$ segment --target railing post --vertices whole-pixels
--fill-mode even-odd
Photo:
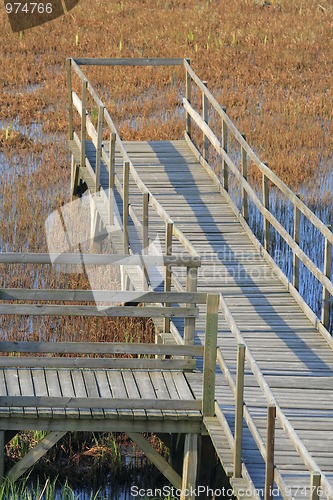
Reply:
[[[214,416],[215,410],[215,388],[216,366],[217,337],[218,325],[219,294],[207,294],[207,301],[206,323],[205,336],[204,357],[203,380],[202,412],[204,417]]]
[[[208,124],[208,100],[204,91],[202,93],[202,117],[204,121]],[[208,161],[208,140],[204,132],[203,135],[203,156],[204,160]],[[207,88],[207,83],[208,82],[204,81],[202,82]]]
[[[299,246],[300,240],[300,219],[301,213],[299,209],[295,204],[294,206],[294,230],[293,234],[294,240]],[[293,285],[298,291],[299,289],[299,259],[295,252],[293,254]],[[299,194],[295,195],[299,198],[301,198]]]
[[[222,148],[225,152],[226,154],[228,151],[228,128],[226,123],[224,119],[222,117],[222,145],[221,143]],[[222,163],[222,185],[225,190],[228,191],[228,166],[225,160],[223,160]],[[223,110],[226,114],[226,108],[223,108]]]
[[[104,110],[104,106],[99,106],[98,116],[97,133],[97,142],[96,155],[95,178],[95,193],[98,193],[100,189],[100,171],[102,151],[102,140],[103,126]]]
[[[271,500],[273,497],[274,475],[274,461],[275,439],[275,429],[276,409],[276,405],[269,405],[267,408],[267,428],[266,451],[266,462],[265,469],[266,467],[265,478],[265,493],[264,500]]]
[[[266,209],[269,210],[269,191],[268,180],[267,176],[263,173],[262,183],[263,195],[263,204]],[[265,250],[269,253],[270,245],[270,224],[265,215],[264,218],[264,224],[263,228],[264,232],[264,246]]]
[[[195,318],[185,318],[184,323],[184,345],[193,345],[194,341],[195,329]],[[198,271],[196,267],[186,267],[186,292],[197,292],[197,279]],[[191,306],[188,303],[187,306]]]
[[[112,225],[114,224],[114,197],[115,175],[115,154],[116,134],[111,132],[110,137],[110,143],[109,148],[110,146],[109,157],[109,211],[108,216],[109,224]]]
[[[173,227],[173,223],[174,222],[170,221],[166,223],[165,240],[165,255],[172,255],[172,243]],[[171,291],[172,273],[171,266],[165,266],[164,281],[164,291],[167,292]],[[164,332],[169,333],[170,331],[170,317],[166,317],[164,320]],[[171,304],[165,303],[164,306],[167,307]]]
[[[129,254],[129,236],[128,232],[129,212],[129,175],[130,163],[125,160],[123,170],[123,248],[124,254]]]
[[[73,128],[73,108],[72,89],[72,85],[71,64],[71,60],[69,57],[67,60],[67,77],[68,99],[68,108],[69,130],[69,140],[73,140],[74,133]]]
[[[245,349],[246,349],[244,344],[238,344],[237,359],[236,391],[235,419],[234,448],[234,477],[241,477],[241,466],[242,444],[243,422],[244,391],[244,376],[245,354]]]
[[[148,255],[149,239],[149,233],[148,229],[149,219],[149,192],[147,191],[143,193],[143,212],[142,217],[143,215],[142,238],[142,255]],[[149,277],[148,272],[145,266],[143,266],[143,290],[146,291],[149,289]]]
[[[319,500],[322,496],[319,491],[318,491],[321,485],[321,473],[317,471],[312,471],[311,474],[310,494],[310,500]]]
[[[323,284],[322,312],[322,322],[326,329],[330,328],[329,327],[330,319],[330,302],[331,300],[329,291],[328,291]],[[324,273],[327,278],[331,280],[332,256],[332,243],[325,237],[324,261]],[[328,226],[329,230],[332,226]]]
[[[191,77],[186,68],[186,98],[189,103],[190,103],[191,99]],[[189,137],[191,137],[191,118],[188,112],[186,112],[186,131]],[[187,62],[190,66],[190,59],[186,59]]]
[[[85,167],[85,153],[86,133],[86,116],[87,112],[86,108],[87,94],[87,80],[82,81],[82,106],[81,127],[81,167]]]
[[[247,181],[248,177],[247,166],[247,154],[243,146],[241,148],[241,173],[244,179]],[[248,222],[248,196],[247,192],[245,188],[241,188],[242,196],[242,214],[245,220]],[[246,141],[246,135],[242,134],[243,139]]]

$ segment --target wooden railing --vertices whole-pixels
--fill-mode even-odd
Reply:
[[[185,235],[177,226],[155,197],[146,187],[132,163],[108,111],[95,90],[78,65],[103,65],[110,66],[117,65],[140,66],[183,65],[183,59],[68,59],[69,116],[69,139],[75,141],[80,151],[81,159],[81,165],[85,165],[95,182],[95,192],[104,197],[108,205],[108,219],[109,225],[115,223],[115,190],[117,190],[122,200],[122,212],[123,250],[124,254],[132,253],[128,230],[130,217],[141,233],[142,241],[142,255],[146,254],[149,246],[149,207],[151,207],[165,225],[165,255],[172,255],[172,243],[173,237],[180,242],[186,253],[200,261],[199,255]],[[137,188],[142,194],[142,225],[130,202],[130,174]],[[193,266],[187,271],[187,291],[194,293],[197,289],[197,268]],[[96,149],[95,171],[92,167],[86,155],[85,148],[87,136],[89,136]],[[97,128],[93,124],[92,118],[87,109],[87,92],[89,93],[98,109]],[[171,290],[171,283],[180,288],[179,282],[170,270],[165,268],[164,287],[166,292]],[[109,188],[106,193],[100,186],[100,170],[102,160],[107,168],[109,179]],[[193,343],[194,337],[194,328],[192,319],[186,319],[184,334],[185,342],[189,344]],[[82,88],[81,98],[73,91],[72,82],[73,72],[79,77]],[[122,174],[121,178],[115,171],[116,150],[123,164]],[[74,129],[74,109],[80,114],[81,121],[79,134]],[[105,123],[110,136],[108,151],[101,135]],[[143,288],[147,290],[149,286],[146,273],[143,277]],[[165,319],[165,331],[170,330],[170,321]]]
[[[11,406],[30,407],[38,406],[49,407],[85,408],[124,408],[194,410],[202,410],[204,414],[214,406],[213,391],[215,373],[218,305],[219,295],[194,292],[144,292],[139,298],[137,293],[113,290],[27,289],[9,288],[0,290],[0,315],[50,316],[86,316],[153,318],[183,318],[195,321],[199,313],[197,304],[207,304],[206,327],[206,347],[183,344],[162,344],[130,342],[72,342],[0,341],[0,366],[4,369],[13,367],[19,368],[120,369],[151,370],[193,370],[196,366],[196,357],[204,357],[203,396],[201,400],[177,401],[144,399],[143,401],[114,398],[80,398],[21,396],[1,396],[1,406],[6,407]],[[0,264],[47,264],[96,265],[100,266],[121,264],[148,266],[155,265],[160,256],[132,256],[63,254],[58,256],[46,254],[30,254],[0,253]],[[161,256],[166,267],[174,266],[196,267],[198,263],[196,258],[176,256]],[[76,302],[90,302],[95,300],[99,302],[99,307]],[[132,355],[130,358],[114,357],[120,354]],[[122,306],[111,304],[115,302],[126,303]],[[135,307],[137,303],[142,303],[144,307]],[[160,303],[174,304],[162,307]]]
[[[332,255],[333,233],[266,165],[262,163],[239,131],[209,90],[206,84],[200,80],[191,67],[186,59],[184,63],[186,74],[186,97],[183,102],[186,113],[186,126],[185,137],[192,150],[198,159],[218,185],[228,195],[230,173],[239,182],[241,197],[241,213],[229,195],[229,201],[248,230],[249,199],[251,199],[255,207],[263,215],[263,231],[264,237],[263,254],[271,263],[270,247],[271,233],[273,227],[293,252],[293,279],[291,284],[284,275],[284,280],[288,285],[294,296],[298,298],[300,267],[300,261],[322,285],[322,293],[321,324],[304,301],[304,310],[315,325],[316,323],[328,341],[327,331],[330,321],[330,308],[333,295],[332,270]],[[316,228],[324,239],[324,253],[323,270],[319,269],[316,265],[300,246],[300,213]],[[270,209],[270,196],[269,183],[276,187],[292,204],[294,208],[294,226],[293,237],[288,232],[272,213]],[[248,181],[247,166],[248,158],[252,161],[262,177],[262,201]],[[208,105],[216,112],[221,122],[220,140],[209,126],[208,119],[209,114]],[[239,146],[241,152],[240,165],[237,166],[228,153],[228,141],[231,135]],[[218,155],[221,168],[220,175],[216,175],[208,162],[208,145],[211,145]],[[191,87],[193,82],[202,94],[202,114],[195,110],[191,103]],[[195,143],[191,128],[193,124],[199,128],[203,135],[203,146],[202,151]],[[249,230],[250,236],[254,237],[253,232]]]
[[[236,383],[233,378],[232,369],[226,361],[220,348],[217,349],[217,362],[223,373],[235,400],[234,460],[234,477],[241,477],[243,448],[242,441],[243,417],[266,464],[265,489],[265,500],[273,499],[274,480],[285,498],[291,498],[290,489],[286,484],[274,461],[275,425],[277,421],[304,464],[308,469],[311,476],[311,482],[308,486],[310,494],[310,500],[318,499],[321,491],[325,491],[325,495],[328,499],[333,500],[333,489],[326,475],[310,454],[277,401],[265,377],[260,369],[235,320],[222,294],[221,295],[219,304],[227,324],[233,334],[238,345],[237,360]],[[245,365],[249,368],[262,392],[262,394],[267,401],[267,426],[266,441],[264,441],[256,425],[255,420],[244,399],[245,377]],[[211,416],[215,413],[224,428],[225,422],[217,403]]]

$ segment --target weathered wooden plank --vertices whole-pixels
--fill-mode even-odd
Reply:
[[[83,353],[106,354],[138,354],[153,355],[158,354],[184,356],[185,355],[203,355],[204,348],[200,346],[168,345],[162,345],[138,343],[104,342],[47,342],[13,341],[2,341],[0,344],[0,352],[39,353],[75,353],[79,354]]]
[[[168,400],[143,398],[139,400],[123,398],[98,398],[78,397],[74,398],[62,397],[47,397],[25,396],[5,396],[2,401],[2,405],[6,407],[15,406],[30,407],[43,406],[47,407],[78,408],[90,408],[94,409],[103,408],[111,408],[131,410],[134,409],[155,409],[160,411],[168,409],[183,410],[189,411],[201,409],[201,402],[193,399],[187,400],[171,401],[169,398]]]
[[[164,66],[183,65],[184,60],[181,58],[74,58],[73,60],[77,65],[82,66],[90,65],[97,66],[160,66]]]
[[[140,308],[128,306],[126,307],[89,306],[79,305],[48,305],[32,304],[28,305],[14,304],[0,304],[0,314],[13,315],[44,316],[90,316],[113,317],[151,317],[155,318],[162,317],[183,317],[194,318],[198,317],[198,312],[196,308],[192,307],[144,307]]]
[[[65,397],[75,397],[75,393],[72,379],[70,370],[58,370],[58,374],[59,382],[61,390],[61,395]],[[69,418],[80,418],[80,411],[76,409],[69,409],[71,410],[66,410],[66,416]]]
[[[18,384],[20,387],[20,391],[21,395],[25,395],[33,397],[35,394],[33,383],[32,381],[31,370],[19,370],[17,371],[18,377]],[[24,414],[28,416],[37,417],[37,412],[36,408],[29,407],[31,408],[25,408],[24,410]]]
[[[77,369],[90,368],[121,369],[119,368],[136,369],[159,369],[192,370],[196,368],[196,360],[191,358],[181,359],[170,359],[130,358],[108,358],[86,357],[55,357],[45,356],[41,357],[23,356],[6,356],[2,358],[1,363],[4,368],[18,367],[23,368],[71,368],[76,367]]]

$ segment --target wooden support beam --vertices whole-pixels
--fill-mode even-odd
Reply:
[[[207,300],[206,330],[205,335],[204,362],[203,385],[203,403],[202,412],[204,417],[214,416],[215,400],[215,387],[216,365],[217,334],[218,328],[218,318],[219,294],[208,294]]]
[[[323,284],[322,312],[322,322],[326,329],[330,328],[329,327],[330,321],[330,307],[331,297],[329,292]],[[332,258],[332,246],[331,242],[329,242],[327,238],[325,238],[324,261],[324,274],[327,278],[331,280]]]
[[[81,167],[85,166],[85,154],[86,134],[86,113],[87,91],[87,87],[88,83],[87,80],[83,80],[85,81],[82,81],[82,105],[81,126]]]
[[[225,120],[222,117],[222,141],[221,146],[223,150],[227,153],[228,151],[228,126]],[[222,163],[222,185],[225,190],[228,191],[228,166],[227,162],[223,160]],[[226,108],[223,108],[225,112],[226,112]]]
[[[191,77],[189,73],[186,68],[186,86],[185,97],[190,104],[191,100]],[[191,119],[190,115],[186,110],[186,131],[189,137],[191,137]],[[190,64],[190,59],[186,59],[187,63]]]
[[[241,146],[241,171],[243,178],[247,181],[248,177],[247,164],[247,153],[243,146],[242,148]],[[248,209],[248,195],[246,190],[243,186],[242,189],[242,214],[245,220],[248,222],[248,216],[249,218]],[[246,140],[246,138],[245,134],[242,134],[243,139]]]
[[[204,121],[204,122],[208,124],[208,100],[206,95],[204,91],[202,93],[202,117]],[[208,141],[207,137],[203,131],[203,157],[207,162],[208,158]],[[204,81],[202,82],[207,88],[207,83],[208,82]]]
[[[123,167],[123,250],[124,254],[129,254],[129,235],[128,231],[129,215],[129,175],[130,163],[127,161],[125,161]]]
[[[115,155],[116,137],[116,133],[110,133],[110,141],[109,164],[109,194],[108,192],[109,197],[108,218],[109,224],[112,225],[114,224],[114,208],[115,200],[114,196],[115,178]]]
[[[193,492],[196,487],[197,474],[198,458],[198,434],[186,434],[185,438],[184,451],[183,473],[182,484],[182,488],[181,493],[180,500],[195,500],[195,496]]]
[[[194,343],[195,327],[195,318],[185,318],[184,323],[184,342],[186,345],[190,345]],[[187,267],[186,272],[186,292],[197,292],[197,280],[198,272],[197,268],[191,268]]]
[[[173,227],[174,225],[172,221],[166,222],[165,235],[165,255],[172,255],[172,245]],[[172,275],[172,271],[171,266],[166,266],[164,272],[164,291],[167,292],[171,291]],[[170,333],[170,318],[164,318],[164,332]],[[164,307],[169,307],[170,303],[164,303]]]
[[[294,240],[297,245],[299,245],[300,241],[300,219],[301,213],[297,205],[294,205],[294,229],[293,234]],[[293,251],[293,286],[297,289],[295,290],[299,290],[299,261],[300,263],[298,256]],[[295,195],[299,198],[301,198],[299,194]]]
[[[273,498],[274,476],[274,462],[275,440],[275,432],[276,410],[276,405],[269,405],[267,408],[267,430],[266,447],[265,484],[265,493],[264,500],[270,500]]]
[[[242,463],[241,461],[242,451],[243,418],[244,396],[244,376],[245,354],[245,349],[246,349],[244,344],[238,344],[237,361],[236,390],[235,422],[235,431],[234,440],[235,444],[234,451],[234,477],[238,478],[241,477]]]
[[[100,189],[100,173],[102,154],[102,142],[103,124],[104,110],[104,106],[100,106],[99,109],[98,113],[97,136],[96,160],[95,173],[95,193],[98,193]]]
[[[68,58],[66,62],[67,72],[67,80],[68,102],[68,115],[69,125],[68,136],[69,140],[73,140],[73,106],[72,85],[71,63],[71,58]]]
[[[322,492],[320,492],[321,480],[321,473],[318,471],[312,471],[311,474],[310,495],[310,500],[320,500],[321,497],[322,499]]]
[[[7,475],[8,478],[13,482],[17,480],[43,456],[66,434],[66,432],[60,431],[55,431],[50,433],[32,449],[18,462],[11,468]]]
[[[270,224],[267,217],[264,214],[263,218],[264,224],[263,228],[264,234],[264,246],[265,250],[269,253],[270,249]],[[269,211],[269,192],[268,177],[264,174],[263,173],[262,180],[263,200],[263,204],[265,208]]]
[[[146,456],[157,468],[164,476],[176,489],[180,489],[182,485],[182,480],[178,473],[174,470],[171,466],[150,444],[147,439],[146,439],[139,433],[129,432],[131,433],[127,433],[129,437],[140,449]]]

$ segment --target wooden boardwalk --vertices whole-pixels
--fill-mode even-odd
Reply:
[[[109,307],[121,295],[104,290],[103,300],[110,303],[102,311],[91,306],[44,306],[0,303],[1,314],[78,315],[145,315],[155,319],[157,342],[153,345],[95,345],[92,351],[80,344],[28,345],[2,342],[3,353],[24,352],[80,353],[73,367],[72,358],[22,357],[4,356],[0,372],[2,443],[7,431],[30,428],[51,430],[47,450],[68,430],[117,430],[127,432],[175,487],[195,486],[197,479],[198,438],[207,434],[238,498],[333,498],[333,341],[329,332],[333,287],[331,274],[333,234],[258,158],[207,88],[194,73],[188,62],[180,59],[157,60],[107,60],[82,59],[68,61],[71,170],[71,192],[74,199],[89,191],[91,207],[91,237],[97,246],[105,237],[122,260],[123,307]],[[122,141],[107,110],[80,67],[87,65],[116,65],[185,65],[186,89],[183,104],[186,116],[184,140],[130,142]],[[186,433],[182,477],[143,440],[140,432]],[[322,286],[322,309],[320,318],[315,315],[298,292],[304,266]],[[318,268],[306,253],[300,241],[301,225],[304,218],[316,227],[324,249],[322,268]],[[272,188],[281,192],[294,207],[294,227],[292,236],[270,212],[270,193]],[[276,233],[288,244],[293,257],[293,275],[291,283],[272,258]],[[44,300],[38,291],[8,291],[0,293],[1,300]],[[262,215],[263,245],[258,241],[248,225],[251,209]],[[248,180],[248,161],[262,178],[262,193],[258,194],[253,182]],[[210,107],[217,113],[222,124],[221,134],[215,134],[208,121]],[[29,456],[8,473],[14,480],[35,461]],[[202,94],[201,108],[198,112],[191,103],[194,87]],[[98,121],[95,125],[86,102],[89,96],[98,110]],[[111,367],[109,356],[118,352],[136,355],[135,359],[113,359]],[[238,183],[241,204],[236,205],[230,193]],[[60,291],[49,291],[50,300],[58,300]],[[79,300],[77,295],[65,294],[63,300]],[[82,301],[88,301],[87,292],[78,291]],[[133,302],[145,302],[145,308],[132,307]],[[97,359],[85,357],[88,352],[97,354]],[[180,499],[196,498],[183,492]],[[147,361],[142,360],[141,354],[151,355]],[[34,262],[47,257],[29,257]],[[162,279],[155,281],[162,267]],[[15,258],[23,262],[30,256]]]
[[[214,414],[203,416],[205,425],[237,496],[244,496],[244,485],[249,486],[253,497],[273,498],[272,486],[278,486],[278,494],[286,498],[308,496],[333,498],[333,448],[326,431],[333,426],[333,341],[328,331],[333,291],[331,276],[333,234],[269,168],[260,161],[211,93],[194,72],[186,60],[71,60],[68,71],[70,90],[74,75],[83,82],[81,100],[75,92],[70,93],[70,147],[72,154],[72,191],[74,195],[85,189],[89,190],[96,215],[92,236],[98,236],[97,222],[109,231],[115,218],[122,231],[122,240],[115,242],[115,250],[136,253],[144,252],[149,242],[158,238],[166,253],[188,253],[200,256],[202,265],[194,281],[185,275],[165,276],[164,289],[185,289],[219,293],[221,313],[219,320],[217,360],[218,368],[215,391],[216,405]],[[166,64],[184,65],[186,88],[183,104],[186,114],[185,141],[122,142],[108,112],[79,67],[91,64],[153,65]],[[322,284],[322,314],[318,319],[298,293],[302,271],[301,264]],[[302,217],[317,228],[324,245],[322,269],[318,269],[303,249],[300,240]],[[270,192],[272,186],[294,205],[294,227],[292,237],[270,210]],[[204,344],[204,326],[200,318],[194,328],[175,319],[163,336],[168,343],[172,332],[176,342]],[[273,243],[276,233],[287,243],[293,255],[293,275],[291,283],[272,258]],[[249,226],[250,203],[261,214],[263,222],[263,245],[256,239]],[[86,93],[91,95],[100,112],[96,130],[86,110]],[[248,180],[249,161],[262,177],[262,196]],[[198,397],[202,390],[200,375],[195,372],[186,375],[193,392]],[[220,136],[208,122],[211,108],[223,124]],[[240,208],[233,202],[228,186],[238,182],[241,199]],[[193,90],[201,92],[201,108],[198,112],[191,103]],[[78,134],[73,127],[74,107],[81,115],[81,129]],[[129,287],[140,288],[142,281],[130,271]],[[105,121],[110,133],[110,141],[103,141],[102,131]],[[202,142],[193,132],[200,131]],[[236,151],[230,150],[236,141]]]

